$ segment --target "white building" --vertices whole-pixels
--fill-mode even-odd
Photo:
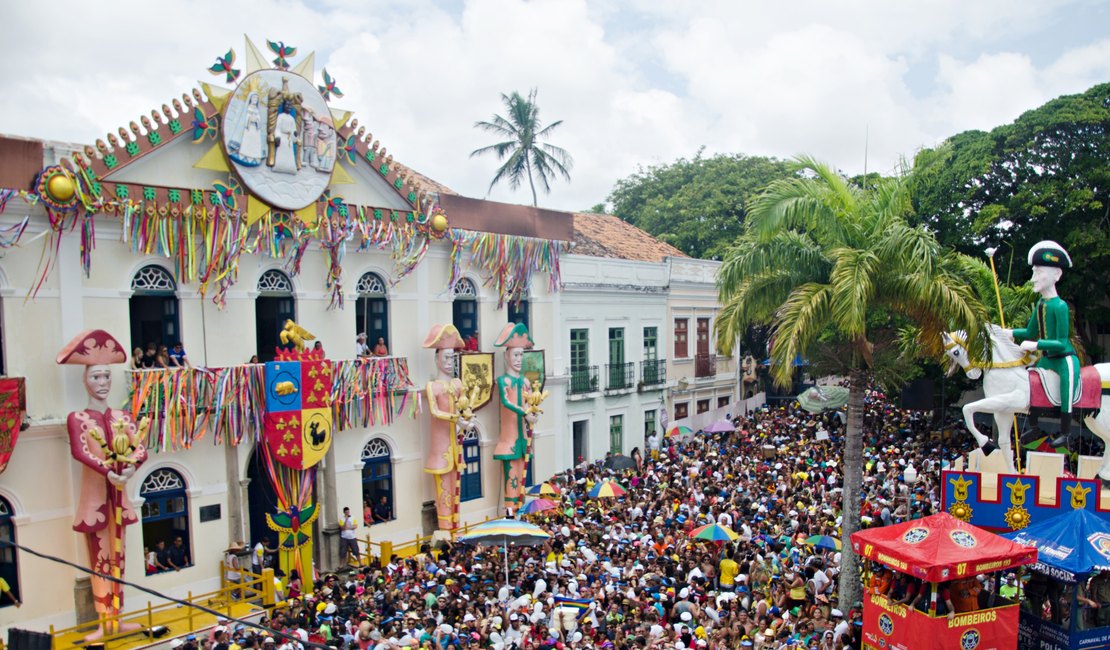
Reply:
[[[105,329],[130,349],[182,342],[195,371],[115,372],[110,403],[162,415],[146,443],[151,456],[126,487],[143,520],[126,531],[127,580],[175,596],[211,591],[219,585],[218,563],[229,544],[270,535],[263,517],[274,508],[275,496],[257,452],[251,356],[271,357],[281,324],[290,318],[314,334],[332,361],[354,360],[356,332],[385,340],[396,375],[374,375],[372,387],[383,387],[374,408],[338,427],[315,481],[317,566],[334,568],[338,511],[386,498],[389,520],[357,531],[377,541],[409,542],[434,527],[434,483],[423,470],[428,413],[411,411],[435,372],[431,352],[420,347],[432,324],[453,322],[465,336],[476,333],[482,351],[495,352],[495,373],[504,372],[502,354],[491,345],[505,323],[525,321],[545,355],[550,397],[535,432],[533,473],[544,478],[580,460],[643,448],[645,431],[662,426],[665,410],[674,418],[675,398],[717,411],[735,393],[734,369],[705,349],[713,363],[700,370],[702,341],[680,349],[675,328],[684,319],[690,333],[715,314],[714,264],[692,260],[611,216],[580,215],[467,199],[399,164],[347,114],[335,118],[339,150],[327,195],[312,207],[288,215],[261,209],[228,166],[228,160],[211,138],[228,96],[206,86],[154,114],[89,147],[0,136],[0,374],[26,378],[28,428],[20,434],[7,469],[0,476],[0,537],[79,564],[87,563],[83,540],[72,528],[80,465],[70,456],[65,417],[88,402],[79,368],[54,363],[57,352],[83,329]],[[9,549],[0,549],[0,573],[24,604],[19,611],[0,600],[0,632],[12,625],[41,630],[88,619],[90,602],[81,572]],[[500,513],[501,469],[492,459],[499,411],[494,403],[479,412],[479,433],[464,441],[461,520],[476,521]],[[561,253],[562,285],[548,270],[537,270],[525,287],[519,269],[503,278],[487,256],[461,244],[454,260],[452,243],[480,237],[540,248],[552,259]],[[191,564],[179,572],[144,575],[144,547],[179,536],[185,541]],[[89,202],[47,207],[49,177],[63,161],[78,176]],[[435,202],[445,211],[449,232],[423,219]],[[125,611],[146,605],[147,595],[128,587]],[[524,300],[503,302],[494,287],[521,289]],[[184,385],[201,386],[196,408],[186,408]],[[301,223],[310,228],[302,258],[295,255]],[[364,379],[343,379],[335,387],[352,395]],[[327,279],[341,268],[341,289]],[[216,386],[233,387],[219,402]],[[327,246],[330,231],[346,233]]]

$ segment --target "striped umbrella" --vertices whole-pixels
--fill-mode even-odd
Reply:
[[[557,496],[561,493],[557,486],[548,482],[543,482],[543,483],[529,487],[526,492],[526,494],[533,495],[540,495]]]
[[[469,529],[468,533],[458,538],[458,541],[469,544],[489,546],[502,546],[504,551],[504,572],[506,585],[508,585],[508,559],[507,548],[510,544],[514,545],[535,546],[541,544],[552,536],[537,525],[513,519],[503,518],[485,522]]]
[[[667,437],[680,437],[683,435],[692,434],[693,430],[689,427],[684,425],[680,425],[671,428],[667,433]]]
[[[533,514],[558,507],[559,504],[551,500],[543,498],[528,501],[518,512],[521,514]]]
[[[739,539],[739,535],[728,527],[714,523],[695,528],[690,534],[690,538],[711,541],[726,541],[730,542]]]
[[[843,550],[841,541],[833,537],[826,535],[814,535],[805,539],[804,543],[819,549],[825,549],[837,551]]]
[[[622,497],[627,494],[627,490],[617,482],[607,479],[596,484],[587,494],[592,498],[609,498]]]

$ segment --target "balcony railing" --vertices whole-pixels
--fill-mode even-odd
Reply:
[[[570,372],[570,395],[590,393],[598,390],[598,366],[595,365],[578,368],[572,368]]]
[[[714,377],[716,374],[716,359],[715,355],[707,354],[697,354],[695,357],[695,378],[701,378]]]
[[[666,361],[661,359],[659,360],[649,360],[641,362],[641,380],[644,386],[656,386],[666,383]]]
[[[635,364],[631,362],[616,364],[606,364],[606,373],[607,377],[606,390],[617,390],[630,388],[634,385],[635,377]]]

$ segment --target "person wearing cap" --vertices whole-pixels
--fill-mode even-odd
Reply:
[[[434,350],[437,377],[426,385],[427,400],[430,415],[429,440],[424,470],[435,477],[437,523],[439,530],[454,530],[458,525],[458,479],[462,464],[458,432],[471,430],[474,426],[474,420],[461,414],[458,404],[464,390],[461,380],[455,377],[456,351],[465,345],[454,324],[437,324],[432,327],[424,340],[423,347]]]
[[[127,361],[125,350],[114,337],[102,330],[87,330],[80,333],[59,352],[56,359],[57,364],[82,366],[84,384],[89,397],[87,409],[68,414],[67,425],[71,454],[81,465],[80,489],[72,530],[84,534],[91,568],[99,575],[113,575],[116,567],[123,578],[125,528],[139,520],[125,488],[128,481],[148,458],[144,443],[146,420],[137,426],[130,413],[109,407],[108,400],[112,385],[110,364],[121,364]],[[122,586],[95,576],[90,579],[94,607],[103,620],[120,613],[123,603]],[[138,629],[137,623],[104,623],[84,639],[88,642],[98,640],[103,634]]]
[[[1061,245],[1046,239],[1034,245],[1028,253],[1028,262],[1033,269],[1031,279],[1034,290],[1040,295],[1026,327],[1006,331],[1028,353],[1039,351],[1041,356],[1034,365],[1039,368],[1053,372],[1059,377],[1060,413],[1060,435],[1051,441],[1052,446],[1071,445],[1072,401],[1079,386],[1080,364],[1075,350],[1070,341],[1071,319],[1069,308],[1066,302],[1057,295],[1056,285],[1065,270],[1072,267],[1072,260]]]
[[[365,357],[370,356],[370,349],[367,343],[367,334],[364,332],[359,332],[356,337],[356,357]]]
[[[527,463],[531,455],[531,432],[538,415],[528,407],[532,389],[526,378],[521,374],[524,350],[532,348],[534,343],[524,323],[508,323],[493,344],[505,350],[505,373],[497,377],[496,384],[500,406],[500,436],[493,453],[495,460],[502,460],[504,480],[503,506],[515,513],[522,503]]]

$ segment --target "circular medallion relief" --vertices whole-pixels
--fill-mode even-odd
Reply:
[[[336,135],[330,112],[323,98],[308,80],[289,71],[273,69],[256,71],[245,78],[228,98],[221,126],[224,150],[242,182],[252,195],[275,208],[294,211],[314,203],[328,186],[336,158]]]

